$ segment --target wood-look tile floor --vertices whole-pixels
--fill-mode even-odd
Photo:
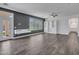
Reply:
[[[69,51],[71,50],[69,50],[67,45],[68,37],[69,36],[63,35],[58,35],[52,34],[48,34],[42,33],[44,34],[34,35],[36,36],[27,37],[19,39],[11,40],[0,42],[0,55],[68,55],[72,54],[71,55],[74,54]],[[75,53],[76,54],[79,54],[79,51],[76,52],[78,53]]]

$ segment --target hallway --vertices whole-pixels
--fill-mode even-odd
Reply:
[[[68,36],[67,35],[63,35],[57,34],[59,35],[51,34],[43,33],[41,34],[35,35],[30,37],[26,37],[21,39],[13,40],[11,40],[0,42],[0,54],[3,55],[69,55],[73,54],[73,52],[72,54],[68,48],[70,47],[67,46]],[[74,54],[79,54],[79,48],[78,51],[75,52],[78,52]],[[79,40],[78,41],[79,43]]]

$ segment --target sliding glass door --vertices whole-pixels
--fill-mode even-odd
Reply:
[[[22,13],[15,11],[2,8],[1,10],[0,8],[0,36],[11,37],[22,36],[22,35],[26,35],[38,32],[43,32],[44,23],[44,19],[39,17],[34,16]],[[0,38],[1,38],[2,37],[0,37]]]
[[[21,13],[16,13],[18,12],[14,13],[14,36],[19,36],[29,34],[38,32],[43,31],[43,27],[44,23],[43,25],[44,20],[40,18],[35,17],[26,15]]]
[[[1,40],[5,40],[5,39],[13,37],[13,14],[8,12],[2,11],[0,11],[0,42]]]
[[[30,17],[29,21],[30,19],[29,24],[30,24],[29,27],[31,32],[34,32],[43,30],[43,20],[38,18]]]

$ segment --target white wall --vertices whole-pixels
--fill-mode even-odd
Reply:
[[[58,32],[56,33],[61,34],[68,34],[70,30],[69,28],[69,24],[68,20],[69,22],[69,17],[61,17],[56,21],[58,21],[57,24],[58,22],[57,28]]]
[[[51,17],[51,18],[46,19],[45,23],[44,24],[44,32],[49,33],[51,33],[56,34],[57,30],[56,31],[57,27],[56,20],[55,19]]]
[[[45,32],[49,33],[53,33],[54,35],[54,33],[59,34],[66,34],[67,35],[70,31],[69,25],[69,21],[70,17],[68,16],[64,17],[65,16],[60,17],[52,18],[54,17],[46,19],[45,24],[45,29],[44,27]],[[54,19],[55,21],[55,26],[56,27],[52,28],[51,24],[52,25],[51,23]],[[50,27],[48,32],[48,21],[50,23],[49,27]],[[78,27],[78,34],[79,32],[79,25]]]

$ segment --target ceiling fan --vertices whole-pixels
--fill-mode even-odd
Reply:
[[[50,16],[54,17],[54,18],[58,16],[58,14],[54,12],[52,12]]]
[[[56,16],[57,18],[58,14],[54,12],[53,12],[50,14],[49,15],[46,19],[50,18],[51,17],[55,18]]]

